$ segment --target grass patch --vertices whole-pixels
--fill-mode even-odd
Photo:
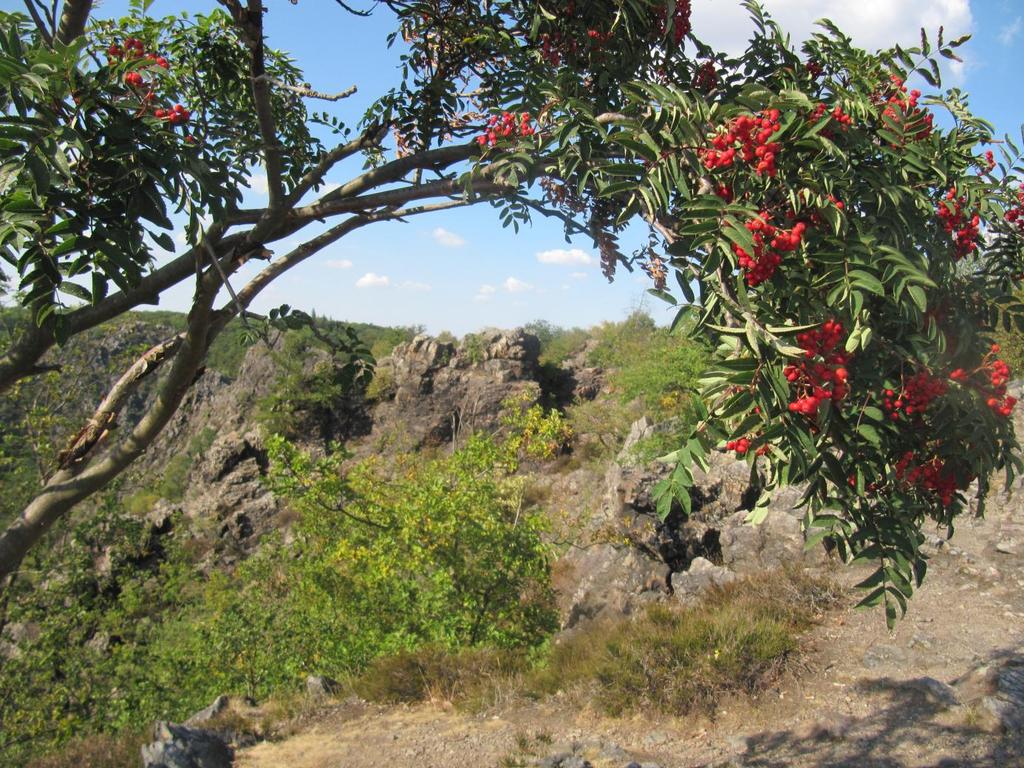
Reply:
[[[797,571],[782,571],[736,582],[711,593],[702,604],[690,608],[654,606],[633,620],[590,628],[551,648],[546,665],[534,671],[526,686],[547,694],[576,688],[609,715],[651,710],[669,714],[684,714],[694,711],[711,711],[724,693],[756,693],[772,683],[799,648],[799,634],[808,628],[821,611],[838,601],[838,589],[829,581]]]
[[[351,687],[356,694],[370,701],[388,703],[431,701],[440,702],[457,702],[471,707],[493,697],[494,693],[520,674],[527,666],[526,656],[522,652],[481,648],[450,652],[434,646],[376,659],[365,671],[351,681]]]
[[[140,764],[141,747],[149,741],[146,734],[138,732],[124,732],[116,734],[95,734],[74,739],[66,744],[58,751],[43,757],[36,758],[27,763],[26,768],[123,768]]]

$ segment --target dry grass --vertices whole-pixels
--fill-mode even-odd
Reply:
[[[464,650],[456,653],[430,647],[377,659],[366,671],[350,682],[353,692],[367,700],[386,703],[429,701],[448,703],[458,702],[472,706],[496,695],[526,667],[526,659],[522,653],[481,648]]]
[[[144,733],[98,734],[77,738],[65,744],[61,751],[44,757],[35,758],[25,768],[123,768],[140,764],[141,760],[141,748],[148,740],[145,734]]]
[[[575,693],[582,703],[589,702],[611,715],[650,710],[673,714],[713,710],[715,702],[730,693],[755,693],[771,684],[799,650],[799,637],[824,611],[837,604],[840,594],[837,586],[829,580],[792,569],[743,580],[711,593],[702,604],[693,607],[655,606],[631,620],[594,625],[547,649],[536,663],[530,664],[524,655],[480,649],[453,654],[432,648],[380,659],[352,683],[353,690],[365,699],[386,703],[424,701],[454,702],[469,710],[499,705],[519,696],[538,698],[561,691]]]
[[[723,695],[734,693],[754,694],[772,682],[799,648],[798,638],[821,610],[834,603],[838,593],[831,584],[795,571],[740,581],[710,594],[702,604],[691,608],[655,606],[633,619],[594,627],[573,636],[552,648],[546,664],[533,672],[525,686],[544,694],[572,690],[610,715],[649,710],[678,715],[694,711],[711,711]]]

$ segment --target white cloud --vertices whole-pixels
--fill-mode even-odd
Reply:
[[[970,0],[860,0],[854,3],[847,0],[764,0],[765,7],[782,28],[797,41],[802,41],[818,29],[813,22],[823,18],[831,19],[860,46],[871,49],[888,47],[897,42],[911,43],[919,39],[920,28],[924,27],[933,38],[939,27],[944,27],[945,39],[949,40],[972,31],[973,21]],[[732,53],[738,53],[745,48],[752,29],[748,16],[737,0],[694,0],[692,17],[694,33],[713,47]]]
[[[533,290],[533,286],[526,282],[513,277],[508,277],[503,284],[505,290],[511,293],[521,293],[528,292]]]
[[[265,196],[269,194],[268,178],[265,173],[254,173],[249,180],[249,185],[250,189],[259,194]]]
[[[435,240],[443,246],[453,248],[461,247],[466,243],[465,239],[457,234],[440,227],[432,230],[432,235]]]
[[[1022,28],[1022,17],[1018,16],[998,34],[998,38],[1001,44],[1005,46],[1010,46],[1020,33]]]
[[[480,286],[476,295],[474,296],[473,301],[477,303],[484,303],[490,301],[496,292],[497,289],[492,285],[486,284]]]
[[[357,280],[355,284],[357,288],[376,288],[387,287],[391,285],[390,277],[379,275],[370,271]]]
[[[584,272],[570,272],[570,277],[575,280],[582,280],[588,278],[588,273]]]
[[[414,281],[405,281],[400,286],[402,289],[413,292],[428,292],[432,291],[432,285]]]
[[[578,248],[571,249],[552,249],[539,252],[536,255],[538,261],[545,264],[568,265],[589,265],[594,262],[594,258],[583,250]]]
[[[353,265],[352,261],[348,259],[330,259],[325,262],[325,264],[328,268],[343,270],[350,269]]]

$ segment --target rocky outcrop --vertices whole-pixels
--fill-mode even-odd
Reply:
[[[221,738],[212,732],[197,728],[158,721],[154,729],[154,741],[142,748],[143,768],[231,768],[234,756],[233,750],[225,744]]]
[[[603,502],[589,524],[591,535],[603,530],[605,541],[569,554],[562,566],[575,577],[575,589],[562,600],[563,629],[571,629],[585,620],[630,614],[642,606],[674,595],[677,600],[692,602],[709,589],[726,584],[740,575],[779,567],[787,564],[820,562],[825,556],[823,550],[805,551],[800,512],[794,509],[800,495],[797,489],[782,489],[773,498],[764,521],[759,526],[747,523],[748,512],[758,495],[750,489],[750,465],[723,454],[711,455],[707,472],[696,469],[691,494],[692,510],[688,517],[676,506],[664,521],[657,516],[653,489],[672,469],[661,464],[639,465],[632,462],[625,448],[618,463],[611,465],[604,479],[606,489]],[[636,441],[651,433],[654,426],[641,419],[630,433]]]
[[[373,411],[374,426],[369,443],[376,445],[382,440],[395,441],[399,449],[414,449],[445,444],[476,431],[487,431],[499,428],[502,403],[511,397],[522,397],[533,403],[539,399],[541,391],[537,382],[539,343],[536,337],[519,329],[512,331],[489,330],[469,337],[459,346],[422,335],[397,347],[389,357],[379,361],[376,375],[387,382],[386,395]]]

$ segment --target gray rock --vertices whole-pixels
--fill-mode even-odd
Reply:
[[[536,381],[538,371],[539,339],[521,329],[503,332],[492,329],[467,337],[459,347],[422,335],[407,343],[398,345],[390,356],[378,362],[378,376],[388,376],[393,383],[391,399],[377,404],[373,412],[374,425],[369,446],[384,440],[396,440],[403,449],[444,445],[476,431],[492,431],[501,427],[502,403],[510,397],[523,396],[529,404],[539,401],[540,388]]]
[[[1018,554],[1019,549],[1015,540],[1007,538],[1008,539],[1003,539],[997,542],[995,546],[996,551],[1002,554],[1013,555]]]
[[[191,726],[199,726],[207,723],[215,718],[227,709],[230,703],[229,697],[225,695],[220,695],[208,706],[194,714],[185,721],[185,724]]]
[[[714,564],[702,557],[697,557],[691,562],[688,571],[672,574],[671,581],[674,594],[676,598],[685,603],[692,603],[712,588],[723,586],[735,580],[738,576],[728,569]]]
[[[159,721],[154,728],[154,742],[142,748],[143,768],[231,768],[234,756],[233,750],[224,743],[217,735],[205,730]]]
[[[1015,657],[1001,662],[979,667],[955,681],[953,685],[960,700],[965,706],[972,707],[988,715],[990,722],[985,724],[990,730],[1006,732],[1024,731],[1024,658]]]
[[[327,698],[335,696],[340,692],[341,688],[340,684],[335,680],[329,677],[317,675],[307,677],[306,682],[306,690],[309,695],[314,698]]]

